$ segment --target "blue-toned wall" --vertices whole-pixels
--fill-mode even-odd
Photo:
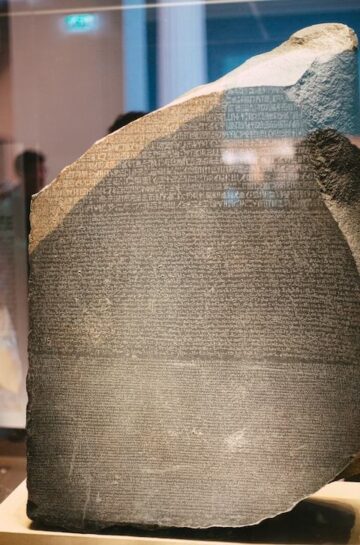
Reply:
[[[243,2],[228,4],[212,4],[207,6],[206,13],[206,42],[208,74],[208,81],[213,81],[235,68],[253,56],[270,50],[286,40],[291,34],[300,29],[314,24],[334,22],[344,23],[351,27],[360,35],[360,0],[264,0],[252,2]],[[148,87],[150,109],[154,109],[158,106],[157,99],[157,60],[158,50],[156,26],[156,12],[148,9],[147,35],[149,76]]]
[[[250,57],[270,50],[284,41],[293,33],[302,28],[316,24],[334,22],[343,23],[353,28],[358,35],[360,35],[360,0],[356,4],[352,2],[351,9],[341,10],[342,5],[347,6],[350,2],[338,1],[339,11],[326,10],[326,3],[314,1],[314,6],[319,3],[319,11],[313,8],[311,13],[297,12],[296,3],[300,6],[301,2],[292,2],[294,12],[284,15],[280,14],[261,13],[257,15],[251,14],[242,16],[219,19],[211,15],[211,5],[208,9],[207,25],[208,73],[209,81],[213,81],[238,66]]]

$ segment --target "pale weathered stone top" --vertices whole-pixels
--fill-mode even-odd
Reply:
[[[358,45],[357,37],[353,30],[344,24],[320,24],[305,28],[293,34],[288,40],[269,52],[253,57],[237,68],[211,84],[200,86],[179,98],[174,103],[178,103],[197,96],[215,92],[221,92],[236,87],[265,86],[288,86],[293,85],[300,79],[313,63],[326,63],[334,56],[344,52],[356,49]]]

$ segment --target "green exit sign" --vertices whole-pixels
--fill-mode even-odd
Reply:
[[[84,33],[93,32],[97,30],[99,25],[98,17],[96,14],[86,13],[81,13],[75,14],[68,15],[64,17],[64,24],[65,30],[69,33]]]

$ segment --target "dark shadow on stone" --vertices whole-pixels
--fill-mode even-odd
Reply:
[[[310,500],[306,500],[301,502],[291,511],[266,520],[255,526],[236,528],[219,528],[215,527],[206,529],[144,527],[128,526],[115,526],[98,531],[99,534],[108,535],[119,535],[141,537],[195,540],[204,541],[220,541],[225,542],[275,544],[299,544],[308,545],[316,544],[339,545],[348,543],[355,519],[355,515],[352,510],[327,503],[322,503]],[[50,528],[46,526],[33,523],[30,527],[35,530],[50,530],[65,531],[60,528]]]
[[[345,136],[333,129],[322,129],[314,132],[308,135],[302,145],[302,153],[306,154],[317,178],[321,190],[332,199],[340,203],[347,204],[352,204],[359,200],[360,196],[360,184],[359,180],[360,172],[360,150]]]

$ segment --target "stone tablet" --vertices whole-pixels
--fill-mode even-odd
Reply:
[[[32,213],[30,302],[31,314],[28,426],[28,515],[35,521],[76,531],[100,530],[115,525],[154,525],[198,528],[249,525],[287,510],[335,477],[360,449],[359,278],[356,262],[359,257],[359,151],[354,144],[359,127],[356,37],[346,25],[334,24],[306,28],[270,53],[256,57],[218,81],[195,90],[100,141],[33,200]]]

